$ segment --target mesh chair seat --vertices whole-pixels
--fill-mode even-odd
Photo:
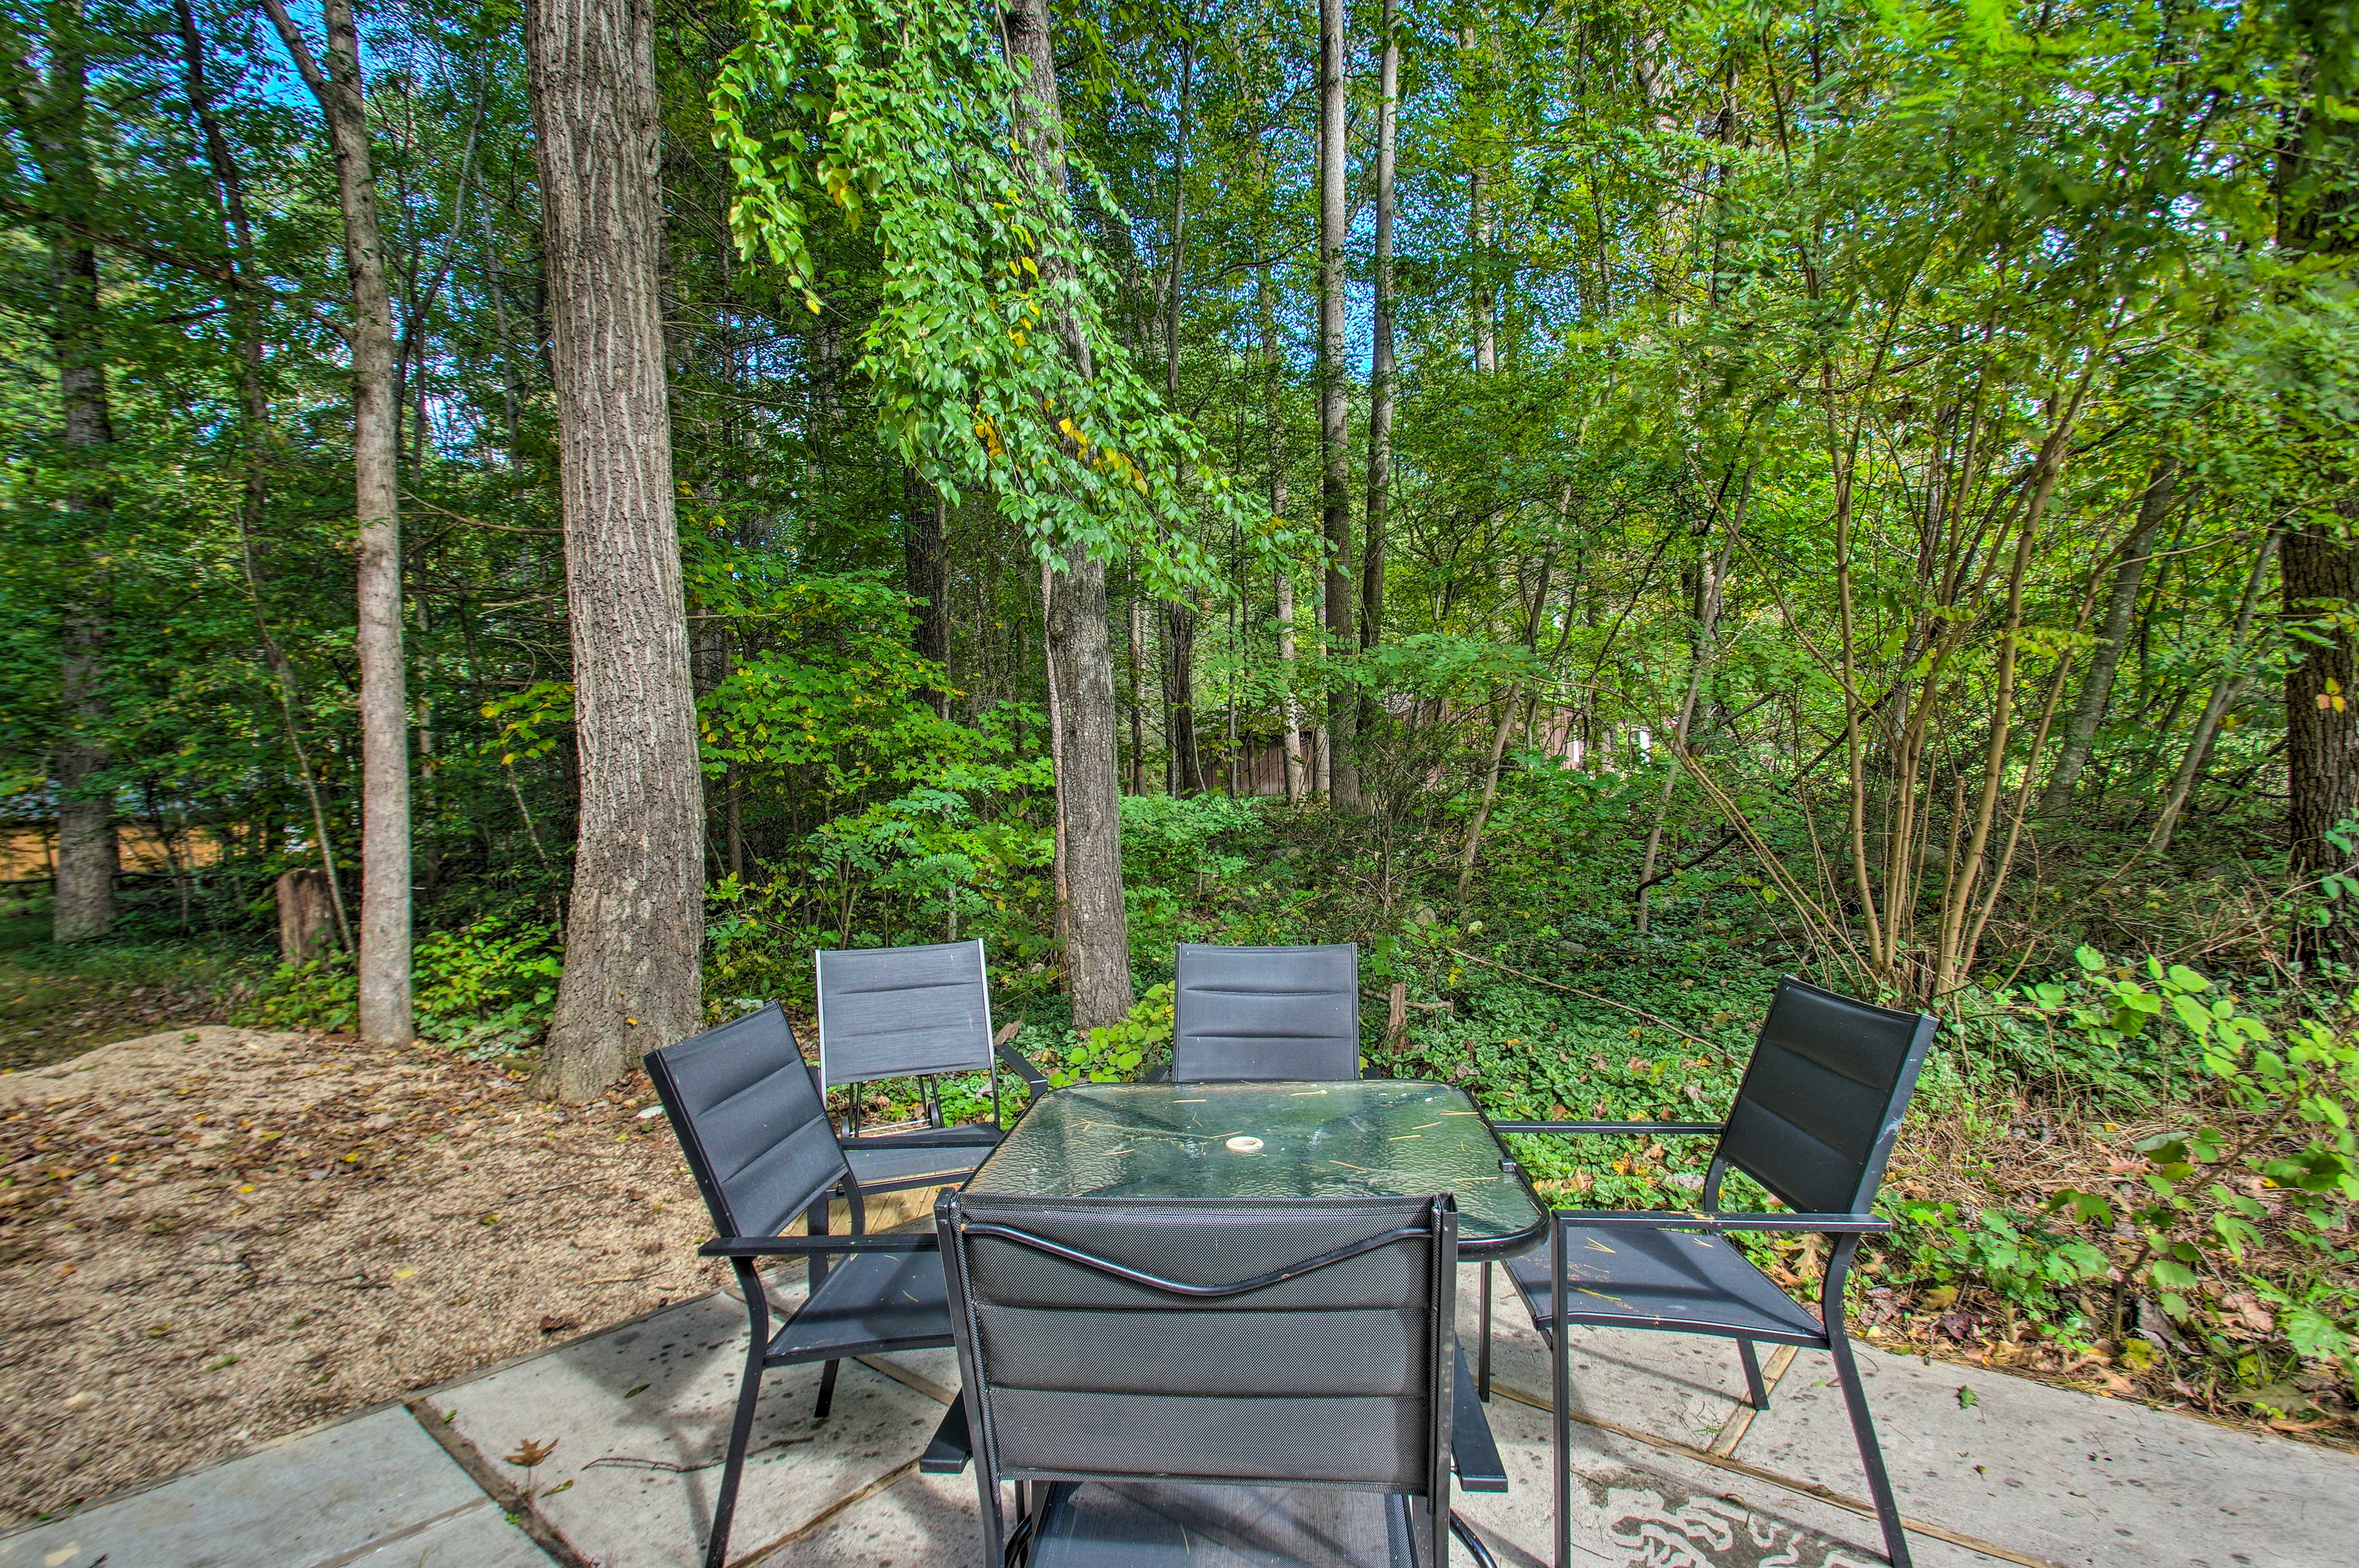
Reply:
[[[855,1184],[865,1192],[881,1192],[910,1187],[940,1185],[962,1181],[974,1171],[990,1150],[984,1146],[954,1147],[855,1148],[844,1151]]]
[[[1819,1346],[1826,1341],[1822,1326],[1813,1314],[1784,1292],[1723,1236],[1629,1227],[1565,1225],[1568,1280],[1565,1318],[1574,1324],[1674,1330]],[[1544,1250],[1513,1259],[1505,1267],[1538,1325],[1549,1325],[1552,1310],[1548,1254]]]
[[[1113,1562],[1133,1568],[1419,1568],[1413,1543],[1423,1504],[1400,1496],[1339,1488],[1210,1486],[1165,1483],[1095,1483],[1055,1486],[1030,1541],[1027,1568],[1101,1568]]]
[[[938,1252],[852,1254],[834,1263],[803,1304],[769,1341],[763,1358],[767,1366],[783,1366],[857,1356],[948,1346],[953,1343],[943,1275]]]

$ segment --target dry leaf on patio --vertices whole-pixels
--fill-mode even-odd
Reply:
[[[537,1466],[548,1459],[562,1439],[553,1439],[545,1444],[530,1439],[521,1441],[516,1450],[505,1457],[506,1463],[527,1468]]]
[[[546,1335],[559,1333],[580,1327],[580,1318],[569,1315],[561,1316],[554,1313],[542,1314],[538,1325],[540,1332]]]

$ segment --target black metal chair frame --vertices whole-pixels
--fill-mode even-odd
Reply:
[[[800,1055],[782,1011],[774,1002],[756,1013],[647,1055],[644,1062],[719,1234],[699,1250],[701,1256],[729,1260],[749,1317],[747,1349],[705,1557],[706,1568],[724,1568],[732,1520],[766,1369],[825,1361],[814,1419],[827,1418],[842,1357],[949,1346],[954,1342],[946,1305],[918,1332],[864,1336],[829,1332],[830,1322],[861,1321],[863,1305],[900,1307],[849,1293],[840,1283],[851,1274],[830,1275],[829,1259],[840,1255],[909,1254],[938,1251],[938,1237],[927,1231],[866,1236],[863,1206],[839,1144],[834,1148],[833,1169],[779,1206],[784,1214],[803,1213],[810,1235],[743,1237],[726,1179],[715,1166],[698,1119],[668,1055],[733,1028],[760,1025],[772,1011],[783,1037],[777,1071],[800,1070],[810,1091],[810,1108],[800,1120],[783,1126],[773,1149],[814,1122],[835,1139],[815,1076]],[[769,1301],[757,1265],[762,1259],[799,1257],[808,1260],[810,1285],[804,1303],[772,1330]],[[848,1195],[853,1234],[829,1236],[826,1206],[839,1190]],[[963,1444],[963,1411],[953,1407],[935,1440],[937,1446]],[[808,1322],[813,1326],[807,1344],[797,1344],[796,1329]],[[839,1280],[839,1290],[826,1291],[831,1277]]]
[[[1753,1409],[1767,1411],[1769,1397],[1754,1346],[1756,1341],[1825,1349],[1833,1361],[1892,1568],[1911,1568],[1902,1517],[1891,1487],[1844,1324],[1843,1292],[1862,1237],[1894,1228],[1870,1211],[1908,1098],[1939,1022],[1932,1015],[1919,1014],[1899,1070],[1880,1134],[1868,1152],[1851,1213],[1723,1213],[1717,1210],[1722,1181],[1732,1162],[1717,1148],[1703,1180],[1697,1211],[1560,1210],[1550,1216],[1547,1322],[1538,1303],[1526,1297],[1537,1328],[1551,1344],[1551,1397],[1556,1497],[1556,1563],[1570,1564],[1570,1336],[1549,1325],[1596,1325],[1696,1334],[1735,1340]],[[1760,1325],[1637,1317],[1624,1314],[1585,1314],[1573,1303],[1567,1259],[1568,1232],[1591,1227],[1733,1235],[1748,1232],[1818,1234],[1833,1241],[1820,1290],[1818,1333],[1778,1331]],[[1728,1123],[1498,1121],[1492,1124],[1500,1134],[1723,1136]],[[1487,1400],[1491,1379],[1492,1263],[1482,1270],[1480,1393]],[[1857,1006],[1864,1005],[1788,977],[1779,983],[1780,998],[1790,988]],[[1910,1016],[1875,1009],[1896,1021]]]
[[[843,1194],[858,1214],[863,1195],[934,1186],[964,1179],[1003,1136],[1006,1120],[998,1070],[1003,1063],[1016,1073],[1035,1097],[1049,1090],[1047,1077],[995,1032],[990,1010],[986,960],[981,940],[972,941],[976,965],[975,981],[984,1009],[982,1035],[985,1044],[974,1060],[926,1070],[872,1073],[856,1065],[840,1076],[831,1074],[826,950],[814,950],[815,1001],[820,1037],[819,1082],[822,1092],[840,1086],[851,1088],[838,1138],[853,1172]],[[922,1115],[918,1123],[864,1132],[860,1125],[857,1087],[884,1077],[915,1076],[919,1080]],[[947,1127],[939,1098],[939,1080],[946,1072],[988,1071],[993,1111],[990,1127]],[[857,1175],[858,1155],[864,1152],[903,1152],[935,1148],[947,1152],[939,1164],[922,1172],[880,1180],[863,1180]],[[883,955],[902,949],[853,949],[864,955]],[[826,1230],[823,1214],[817,1222],[820,1232]]]
[[[1187,1300],[1228,1299],[1256,1292],[1388,1246],[1422,1238],[1433,1241],[1428,1399],[1430,1414],[1426,1484],[1430,1539],[1410,1541],[1423,1568],[1447,1568],[1449,1538],[1456,1536],[1484,1568],[1496,1568],[1488,1549],[1448,1504],[1456,1444],[1471,1441],[1487,1454],[1486,1468],[1498,1472],[1468,1489],[1506,1491],[1506,1477],[1478,1402],[1453,1397],[1451,1384],[1465,1379],[1465,1364],[1453,1336],[1457,1214],[1449,1194],[1430,1199],[1425,1225],[1400,1227],[1250,1278],[1210,1285],[1170,1280],[1009,1225],[973,1219],[956,1191],[948,1191],[937,1202],[936,1214],[964,1387],[960,1404],[975,1396],[969,1433],[976,1472],[986,1568],[1016,1568],[1026,1560],[1030,1539],[1057,1501],[1057,1489],[1077,1482],[1129,1479],[1115,1474],[1008,1468],[1000,1464],[989,1384],[977,1357],[982,1336],[967,1280],[965,1240],[970,1236],[988,1236],[1159,1293]],[[1015,1482],[1018,1519],[1013,1531],[1007,1528],[1001,1483]],[[956,1468],[938,1447],[922,1467],[940,1473]],[[1214,1478],[1171,1476],[1180,1481]]]

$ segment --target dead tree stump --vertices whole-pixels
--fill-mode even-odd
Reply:
[[[282,957],[286,963],[298,968],[321,955],[332,943],[335,932],[330,883],[327,873],[315,868],[286,871],[275,883]]]

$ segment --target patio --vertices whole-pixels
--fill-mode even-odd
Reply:
[[[614,1568],[688,1568],[698,1563],[742,1354],[743,1308],[724,1292],[682,1303],[143,1490],[0,1540],[0,1567],[518,1568],[552,1563]],[[2341,1559],[2359,1501],[2359,1458],[1988,1372],[1861,1350],[1887,1454],[1920,1563],[2311,1565]],[[1771,1411],[1746,1422],[1736,1360],[1724,1345],[1670,1336],[1592,1330],[1575,1342],[1575,1560],[1615,1564],[1838,1565],[1878,1562],[1875,1520],[1824,1497],[1857,1498],[1858,1463],[1825,1355],[1803,1350],[1781,1368]],[[940,1350],[872,1358],[844,1368],[833,1416],[812,1423],[818,1367],[777,1370],[766,1381],[737,1517],[734,1563],[946,1568],[973,1560],[976,1503],[973,1477],[920,1475],[916,1463],[958,1382],[955,1355]],[[1545,1563],[1549,1537],[1546,1351],[1512,1313],[1503,1282],[1492,1421],[1514,1486],[1508,1495],[1456,1498],[1503,1564]],[[1472,1336],[1479,1270],[1462,1271],[1461,1329]],[[913,1218],[926,1195],[909,1194],[892,1206]],[[801,1293],[781,1272],[775,1290],[782,1305]]]

